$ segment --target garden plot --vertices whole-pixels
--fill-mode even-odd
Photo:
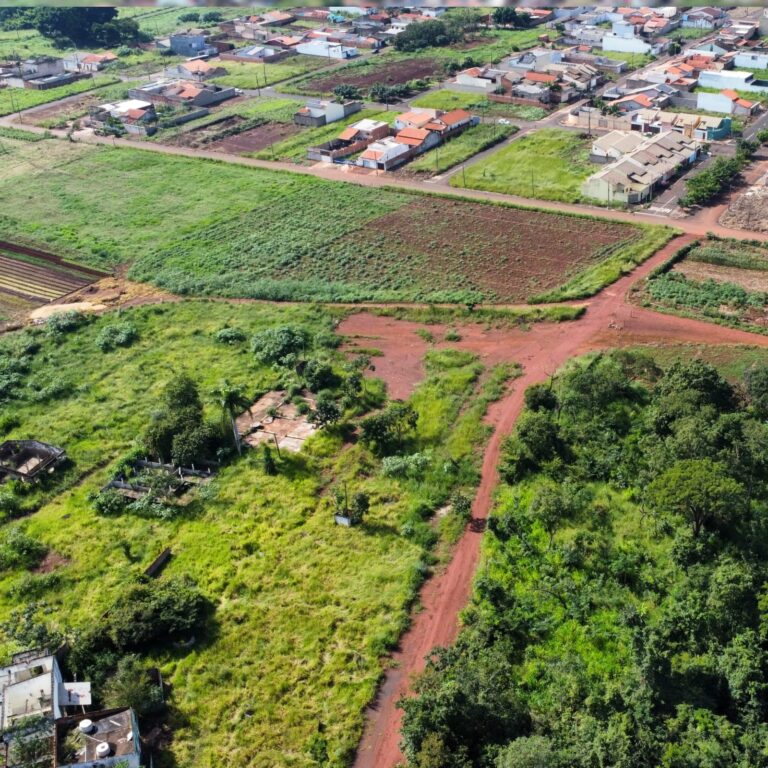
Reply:
[[[246,445],[257,448],[260,444],[275,445],[281,450],[296,452],[300,451],[306,439],[315,433],[315,426],[308,421],[309,410],[302,414],[298,405],[288,400],[286,391],[274,391],[266,394],[257,400],[249,410],[239,416],[236,421],[236,426]],[[314,405],[314,400],[311,396],[303,395],[303,399],[309,409]]]
[[[95,281],[98,277],[95,272],[88,271],[61,261],[55,264],[36,256],[15,254],[9,250],[0,249],[0,294],[8,295],[37,304],[41,304],[53,301],[82,288]]]
[[[273,122],[269,122],[262,125],[222,139],[212,141],[208,146],[209,149],[228,153],[239,154],[258,152],[267,148],[276,142],[282,141],[300,132],[301,128],[293,124],[289,124]]]

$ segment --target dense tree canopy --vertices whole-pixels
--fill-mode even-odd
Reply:
[[[487,563],[476,578],[474,596],[456,645],[436,652],[416,686],[418,696],[404,700],[403,744],[411,766],[453,768],[763,768],[768,765],[768,441],[765,420],[766,366],[750,368],[744,385],[731,385],[712,366],[700,361],[673,365],[664,373],[642,354],[616,353],[573,363],[550,387],[535,387],[526,398],[527,408],[505,449],[505,479],[485,542]]]

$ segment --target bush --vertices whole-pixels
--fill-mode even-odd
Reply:
[[[147,716],[161,711],[164,707],[163,693],[159,685],[154,683],[150,679],[148,671],[138,655],[130,654],[125,656],[118,662],[116,670],[109,677],[102,692],[103,703],[107,708],[130,707],[140,716]]]
[[[217,343],[232,345],[240,343],[246,340],[246,336],[245,332],[238,328],[228,327],[224,327],[215,333],[214,338]]]
[[[29,536],[19,527],[13,527],[4,531],[0,536],[0,571],[22,568],[29,569],[35,567],[41,562],[47,551],[47,547],[37,540]]]
[[[75,311],[69,311],[67,312],[54,314],[47,320],[45,328],[49,335],[56,337],[68,333],[81,327],[87,322],[87,318],[83,313]]]
[[[393,456],[385,457],[382,462],[382,473],[385,477],[418,479],[422,477],[429,465],[430,461],[430,456],[425,453],[416,453],[411,455],[401,456]]]
[[[309,338],[307,332],[302,328],[291,326],[284,326],[265,330],[255,335],[252,340],[252,349],[258,360],[264,364],[289,366],[295,364],[298,354],[308,346]]]
[[[182,639],[186,640],[199,628],[206,615],[208,603],[193,582],[187,578],[175,578],[166,580],[135,584],[115,603],[109,612],[107,634],[118,650],[140,650]]]
[[[122,494],[116,489],[109,488],[93,496],[91,500],[96,513],[102,516],[109,517],[113,517],[118,516],[124,513],[129,503],[127,497]]]
[[[340,383],[339,377],[334,373],[332,368],[329,364],[321,362],[315,359],[311,359],[307,363],[304,369],[303,374],[306,385],[309,390],[313,392],[319,392],[322,390],[335,387]]]
[[[118,347],[129,347],[134,341],[138,339],[138,330],[133,324],[125,322],[105,326],[96,337],[96,346],[103,352],[111,351]]]

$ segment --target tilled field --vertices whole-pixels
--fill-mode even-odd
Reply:
[[[497,302],[520,302],[537,293],[555,288],[576,273],[600,260],[607,250],[637,237],[637,231],[630,225],[592,220],[461,201],[419,199],[347,235],[333,245],[333,252],[355,254],[354,260],[339,259],[340,274],[335,276],[334,264],[325,263],[326,279],[341,279],[404,290],[416,284],[434,292],[471,291]]]
[[[382,83],[389,86],[406,83],[411,80],[429,78],[443,71],[440,60],[428,58],[415,58],[380,64],[378,60],[363,65],[340,68],[330,73],[308,79],[298,86],[299,90],[310,93],[317,92],[330,93],[339,84],[346,84],[366,90],[376,83]]]
[[[75,266],[64,263],[54,264],[38,257],[27,255],[21,256],[5,250],[0,250],[0,293],[35,303],[46,303],[60,298],[93,282],[96,276]]]
[[[261,151],[276,142],[281,141],[299,132],[302,127],[292,124],[269,122],[255,128],[211,142],[207,145],[207,149],[236,154],[242,154]]]

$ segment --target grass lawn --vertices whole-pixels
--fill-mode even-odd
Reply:
[[[483,368],[472,355],[455,351],[433,352],[427,359],[427,377],[411,399],[419,418],[409,451],[429,452],[429,467],[421,481],[384,477],[380,460],[360,443],[345,442],[342,429],[314,434],[300,455],[283,455],[277,476],[267,477],[255,451],[232,463],[183,513],[172,520],[97,516],[86,498],[106,481],[115,458],[125,454],[146,426],[162,385],[175,373],[187,370],[198,383],[211,418],[218,416],[209,394],[223,376],[252,393],[273,388],[280,373],[255,362],[247,342],[230,347],[214,343],[213,334],[227,323],[251,333],[278,324],[300,325],[312,333],[331,328],[332,315],[320,308],[185,302],[121,312],[121,320],[133,322],[140,336],[131,348],[103,354],[94,343],[99,330],[116,319],[109,314],[56,341],[37,331],[42,348],[33,358],[29,376],[34,382],[56,380],[70,386],[69,393],[40,404],[28,398],[0,407],[7,436],[34,436],[66,447],[74,465],[64,475],[66,489],[49,485],[44,505],[20,522],[26,532],[64,559],[53,580],[32,576],[17,568],[0,572],[0,614],[30,603],[13,589],[30,578],[46,602],[44,621],[68,634],[89,625],[125,592],[162,548],[170,546],[174,555],[162,578],[189,574],[216,608],[212,623],[191,649],[149,650],[144,661],[158,665],[173,691],[169,703],[174,736],[169,752],[155,764],[209,768],[227,763],[260,768],[313,766],[307,747],[322,721],[331,765],[343,765],[360,737],[364,708],[373,695],[380,672],[380,655],[395,643],[405,625],[409,606],[424,572],[432,535],[422,517],[442,504],[453,485],[470,489],[477,479],[480,446],[489,433],[482,421],[487,402],[512,370],[494,370],[486,391],[479,381]],[[332,524],[328,488],[341,481],[371,497],[366,525],[349,530]],[[0,638],[1,656],[19,648],[5,636]],[[446,474],[443,467],[450,458],[457,472]],[[339,364],[341,353],[326,353]],[[368,383],[370,394],[381,387]]]
[[[25,59],[37,56],[47,55],[60,57],[63,51],[55,47],[49,39],[44,37],[35,30],[0,30],[0,60],[6,60]]]
[[[634,54],[615,51],[611,51],[597,50],[597,55],[614,60],[623,61],[627,63],[627,71],[632,71],[650,64],[654,59],[653,55],[645,54]]]
[[[118,78],[108,75],[97,75],[92,78],[85,79],[60,87],[43,90],[36,90],[17,88],[7,88],[0,90],[0,116],[7,115],[19,110],[23,110],[58,100],[63,98],[95,89],[118,82]]]
[[[324,68],[330,64],[324,57],[296,55],[279,62],[262,64],[227,61],[221,62],[221,66],[228,70],[228,74],[213,80],[218,84],[244,89],[256,89],[294,78],[312,71]]]
[[[492,102],[479,94],[462,93],[449,90],[439,90],[428,93],[411,101],[412,106],[449,111],[455,109],[465,109],[483,117],[503,117],[531,121],[540,120],[548,114],[547,110],[537,107],[509,104],[504,104]]]
[[[492,124],[481,124],[470,128],[440,147],[428,151],[406,166],[406,170],[429,174],[439,174],[463,162],[484,150],[503,140],[516,131],[517,127]]]
[[[308,148],[335,138],[342,132],[343,128],[365,118],[379,120],[384,120],[392,124],[399,111],[395,109],[389,111],[363,110],[333,123],[316,128],[307,128],[294,135],[259,152],[254,156],[260,159],[289,161],[299,163],[308,162],[306,152]]]
[[[674,40],[695,40],[706,36],[712,33],[712,30],[689,27],[680,27],[669,34],[669,37]]]
[[[590,142],[575,133],[558,129],[543,129],[524,136],[466,170],[466,187],[541,199],[569,202],[578,202],[581,198],[580,184],[596,169],[588,160]],[[451,179],[452,186],[464,186],[464,179],[458,175]]]

